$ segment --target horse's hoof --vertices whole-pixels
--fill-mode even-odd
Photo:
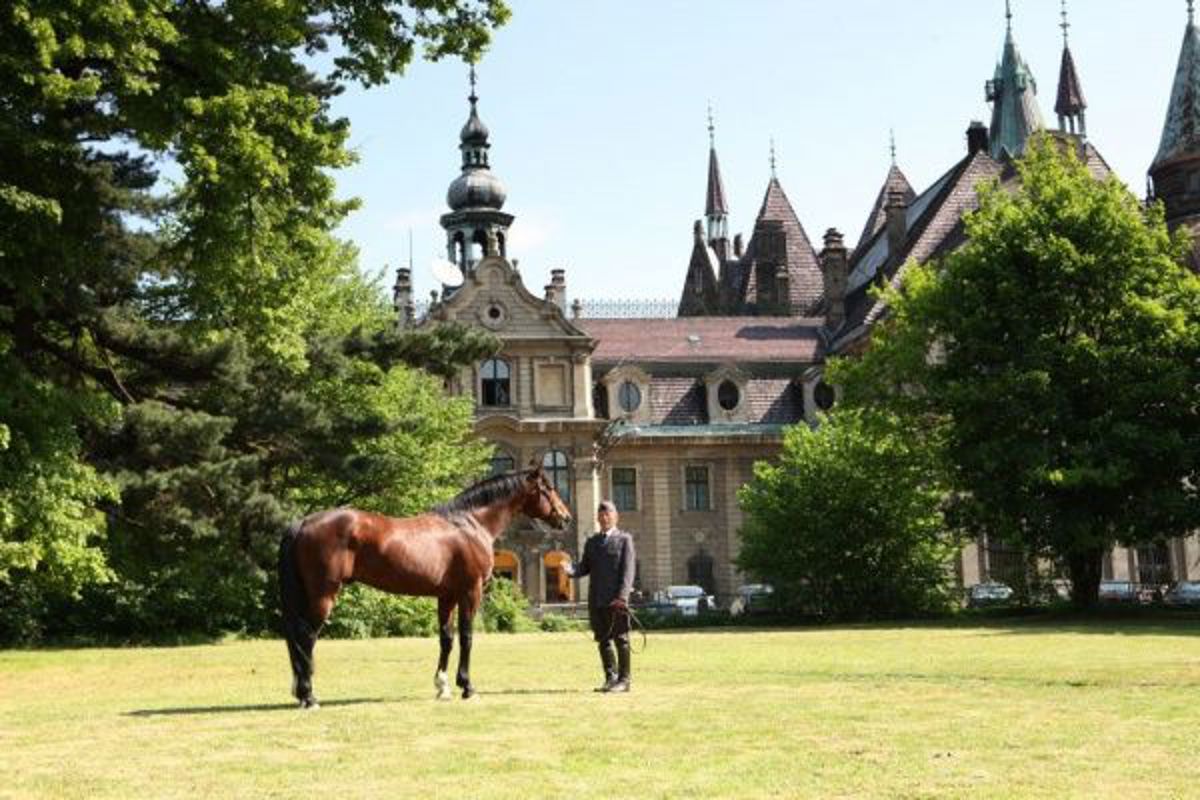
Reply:
[[[441,691],[436,695],[436,699],[440,701],[448,701],[452,699],[452,692],[448,691]]]
[[[315,697],[310,696],[305,698],[301,698],[299,701],[299,708],[302,710],[316,710],[320,708],[319,704]]]
[[[475,697],[476,693],[473,687],[468,686],[463,688],[462,695],[462,700],[469,700],[474,697]]]

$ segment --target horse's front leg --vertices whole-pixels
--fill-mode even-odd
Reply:
[[[451,699],[450,685],[447,673],[448,661],[453,645],[453,631],[451,619],[456,603],[455,598],[445,597],[438,597],[438,606],[439,636],[440,651],[437,669],[435,676],[435,686],[437,690],[437,700],[447,700]]]
[[[472,640],[473,620],[482,598],[482,580],[480,580],[459,600],[459,635],[460,651],[456,682],[458,687],[462,689],[462,699],[469,699],[476,693],[469,677]]]

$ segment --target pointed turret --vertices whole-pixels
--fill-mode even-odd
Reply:
[[[1006,152],[1011,158],[1022,154],[1029,136],[1044,127],[1036,99],[1036,82],[1030,70],[1017,49],[1012,32],[1012,16],[1010,4],[1006,1],[1006,13],[1007,27],[1002,59],[995,72],[994,79],[985,83],[986,99],[994,104],[990,130],[990,153],[996,159]]]
[[[1060,26],[1063,32],[1063,47],[1055,109],[1060,131],[1086,137],[1085,110],[1087,106],[1068,41],[1068,30],[1070,26],[1067,20],[1066,0],[1062,0],[1061,19]]]
[[[1200,227],[1200,182],[1200,32],[1195,23],[1193,1],[1188,1],[1188,18],[1159,148],[1149,171],[1155,196],[1165,203],[1167,223],[1173,228],[1185,222],[1194,228]]]
[[[729,259],[728,209],[715,146],[714,128],[711,107],[708,113],[708,127],[710,146],[705,213],[707,224],[707,243],[713,249],[722,263]]]
[[[693,249],[677,313],[679,317],[716,315],[719,311],[719,303],[717,283],[718,259],[713,249],[705,240],[701,224],[698,219],[694,224],[693,233]]]
[[[500,211],[506,199],[506,191],[500,179],[490,170],[488,156],[490,147],[488,130],[478,115],[474,65],[469,72],[471,90],[468,97],[470,105],[469,116],[460,133],[461,173],[450,185],[447,192],[447,203],[452,210],[439,220],[447,233],[448,259],[465,271],[470,270],[479,259],[486,255],[506,256],[506,238],[513,216]]]
[[[872,206],[861,234],[858,240],[857,247],[861,247],[879,230],[883,227],[886,221],[886,206],[888,198],[893,192],[898,192],[903,198],[905,206],[911,205],[917,194],[906,177],[896,163],[894,136],[891,146],[891,163],[883,184]]]
[[[771,176],[745,255],[740,264],[739,275],[742,281],[739,300],[739,313],[774,314],[815,315],[821,306],[824,280],[816,252],[775,174],[774,149],[772,145]]]

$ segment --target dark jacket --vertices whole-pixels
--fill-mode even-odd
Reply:
[[[588,592],[588,605],[593,608],[608,607],[617,596],[628,602],[636,572],[636,556],[632,536],[615,528],[610,534],[596,533],[586,540],[582,556],[574,568],[573,577],[590,576]]]

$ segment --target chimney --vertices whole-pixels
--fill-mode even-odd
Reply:
[[[551,269],[551,283],[545,286],[545,299],[556,304],[565,314],[566,310],[566,296],[565,269],[559,268]]]
[[[790,299],[790,278],[787,269],[786,264],[780,264],[777,268],[775,279],[775,297],[777,310],[780,315],[790,315],[792,310]]]
[[[743,245],[743,239],[742,234],[739,233],[734,236],[733,250],[734,258],[738,259],[742,258],[744,252]]]
[[[398,317],[398,324],[401,329],[409,328],[414,321],[415,311],[412,294],[411,268],[402,267],[397,270],[397,276],[394,288],[393,305]]]
[[[904,192],[897,189],[888,190],[885,208],[886,222],[886,229],[889,257],[898,257],[904,246],[907,235],[906,215],[907,207]]]
[[[987,128],[980,120],[972,120],[967,130],[967,135],[968,151],[969,155],[974,155],[979,152],[987,152],[989,149],[989,133]]]
[[[829,228],[824,235],[824,248],[819,255],[824,283],[824,291],[826,299],[826,329],[835,330],[840,327],[846,318],[845,307],[845,300],[848,278],[848,260],[842,234],[834,228]]]

